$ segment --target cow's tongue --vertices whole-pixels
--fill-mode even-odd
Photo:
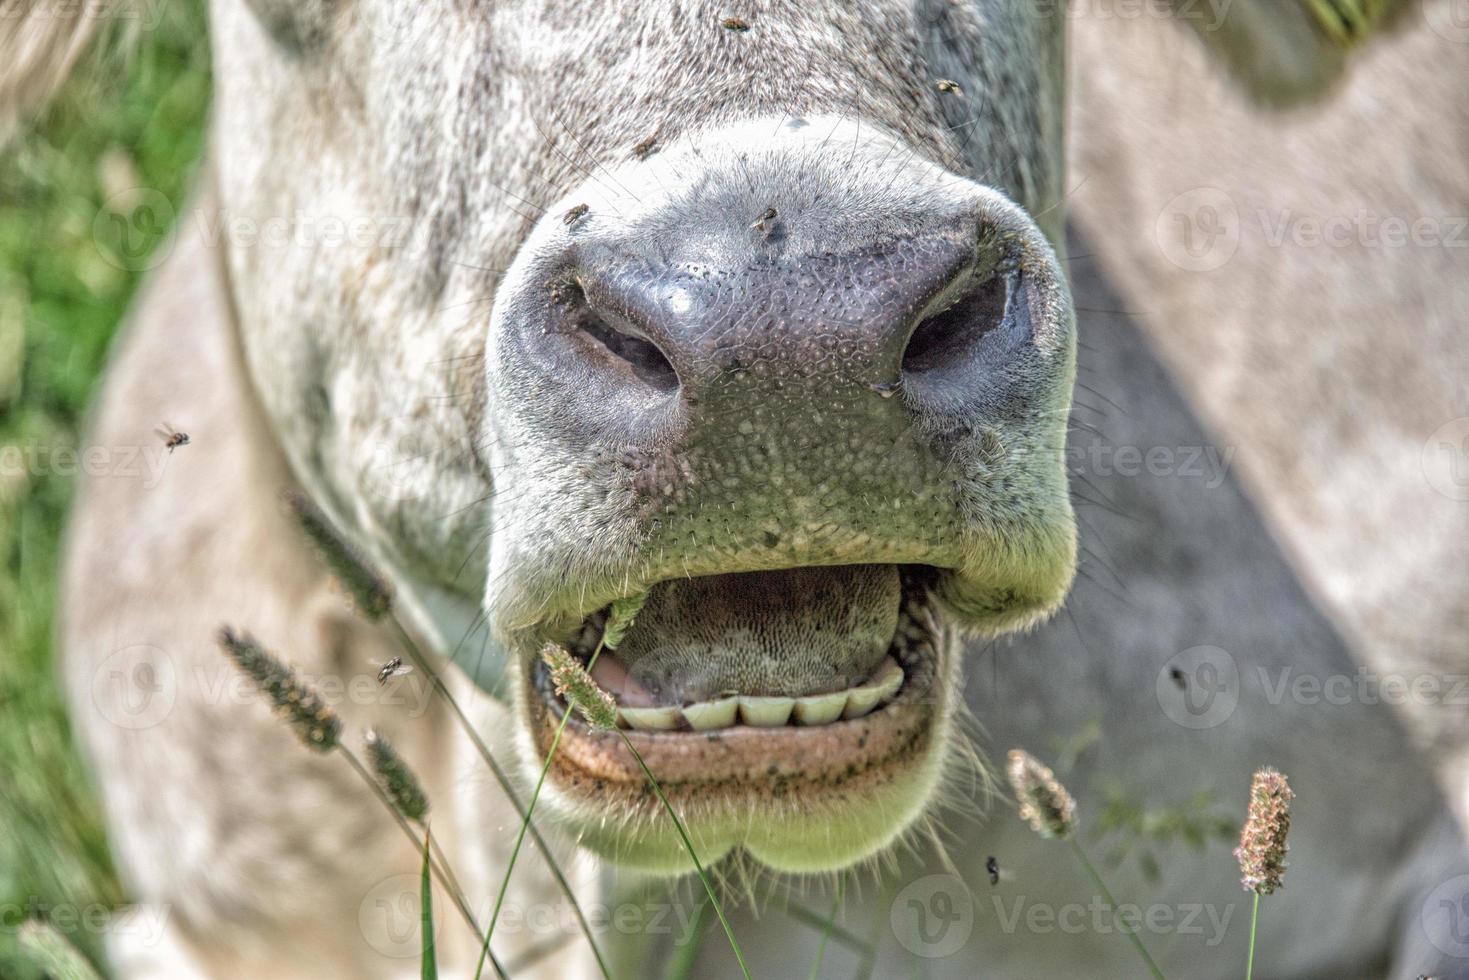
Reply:
[[[853,565],[711,576],[668,581],[655,585],[613,658],[598,666],[602,680],[629,702],[688,703],[732,694],[796,696],[840,690],[864,681],[886,655],[896,630],[901,594],[899,571],[893,565]]]

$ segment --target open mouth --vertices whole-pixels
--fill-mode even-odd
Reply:
[[[599,649],[608,614],[607,608],[588,616],[568,648],[617,701],[620,727],[644,733],[734,733],[740,729],[780,729],[826,727],[863,718],[901,702],[912,702],[933,685],[941,626],[927,587],[933,572],[922,566],[850,566],[855,575],[840,569],[804,569],[711,576],[691,589],[696,599],[713,588],[750,597],[743,618],[784,618],[755,633],[748,623],[722,624],[714,613],[713,631],[744,633],[716,653],[707,628],[681,645],[661,634],[658,625],[632,627],[620,651]],[[841,616],[843,623],[822,622],[821,605],[832,600],[844,578],[869,586],[873,580],[892,579],[894,595],[889,617],[879,596],[865,596],[875,608]],[[536,688],[558,721],[567,706],[554,692],[545,665],[535,662]],[[825,650],[771,648],[783,633],[796,642],[816,640]],[[673,615],[700,615],[685,603],[663,603]],[[800,594],[802,585],[828,590],[813,596]],[[752,646],[759,656],[739,659]],[[865,620],[855,630],[851,619]],[[870,587],[854,591],[880,592]]]
[[[936,572],[925,566],[861,565],[715,575],[657,585],[617,651],[598,650],[607,610],[591,613],[567,646],[585,664],[618,704],[620,726],[704,849],[714,856],[741,845],[769,865],[789,870],[831,867],[864,857],[888,843],[921,810],[937,777],[941,728],[948,715],[952,653],[930,591]],[[574,711],[565,725],[550,770],[551,804],[578,826],[581,841],[621,861],[657,870],[670,852],[661,812],[640,765],[618,733],[592,730]],[[544,759],[568,710],[539,659],[527,660],[523,704],[537,763]]]

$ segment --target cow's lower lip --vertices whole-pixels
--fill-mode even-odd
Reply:
[[[866,715],[819,724],[757,727],[741,723],[708,731],[689,730],[608,732],[594,730],[573,712],[556,742],[567,707],[554,690],[545,666],[538,660],[527,662],[525,698],[532,742],[539,761],[557,744],[549,775],[563,806],[596,806],[604,816],[620,812],[634,824],[658,805],[640,763],[629,749],[630,741],[671,802],[694,822],[756,817],[752,806],[781,799],[797,801],[816,812],[829,805],[860,805],[872,795],[902,784],[904,774],[931,758],[946,655],[943,630],[925,586],[911,582],[905,589],[905,608],[917,604],[917,614],[904,617],[909,628],[895,636],[889,654],[903,670],[904,680],[896,694]]]

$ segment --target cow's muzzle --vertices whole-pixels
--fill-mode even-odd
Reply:
[[[533,655],[549,639],[591,662],[610,601],[646,593],[639,620],[595,668],[671,797],[686,803],[699,838],[716,852],[741,844],[777,867],[813,868],[849,862],[880,848],[920,812],[938,775],[952,695],[956,626],[994,634],[1032,622],[1059,604],[1071,576],[1075,548],[1060,456],[1074,360],[1071,309],[1053,251],[1024,211],[996,193],[873,141],[854,147],[791,128],[755,147],[741,129],[711,135],[659,169],[657,158],[590,180],[541,223],[508,276],[497,304],[489,357],[489,462],[497,483],[488,613],[523,659],[522,703],[536,757],[543,757],[563,710]],[[554,767],[554,799],[598,848],[644,865],[661,865],[666,843],[640,772],[619,738],[572,726]],[[775,809],[787,815],[770,826],[760,815]]]

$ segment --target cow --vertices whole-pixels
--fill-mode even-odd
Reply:
[[[215,89],[208,150],[193,194],[131,314],[95,407],[90,443],[153,446],[161,419],[190,434],[157,481],[121,471],[84,482],[68,534],[61,645],[74,725],[98,778],[119,871],[158,932],[117,925],[109,949],[120,976],[401,976],[419,969],[400,900],[417,892],[419,855],[340,758],[309,753],[237,679],[215,645],[222,624],[248,630],[326,692],[349,729],[385,732],[424,782],[436,837],[474,909],[488,911],[510,860],[520,819],[425,672],[362,685],[403,650],[396,631],[355,611],[279,503],[282,488],[303,491],[390,582],[398,616],[526,798],[565,710],[537,654],[550,641],[589,659],[618,604],[642,605],[595,675],[622,702],[628,740],[570,721],[551,762],[538,816],[616,975],[645,975],[695,955],[700,976],[735,972],[728,948],[695,940],[689,857],[625,743],[638,748],[724,892],[753,976],[924,969],[930,976],[1136,976],[1135,928],[1170,976],[1232,975],[1250,938],[1245,897],[1219,832],[1262,764],[1289,772],[1298,797],[1286,891],[1267,900],[1259,936],[1270,976],[1449,976],[1465,967],[1464,742],[1454,689],[1469,641],[1462,562],[1463,294],[1451,220],[1464,209],[1463,31],[1441,3],[875,1],[866,5],[695,0],[354,3],[215,0],[210,10]],[[1079,798],[1086,843],[1133,841],[1103,868],[1120,905],[1002,809],[984,760],[1016,744],[1052,760]],[[494,952],[514,975],[598,975],[543,855],[526,850],[511,880]],[[48,16],[43,4],[7,24],[4,109],[41,99],[79,48],[89,18]],[[1385,247],[1355,226],[1345,242],[1309,245],[1295,219],[1357,212],[1436,219],[1437,247]],[[472,975],[479,942],[441,913],[438,960],[449,975]],[[840,930],[803,924],[786,906],[839,911]],[[1162,813],[1198,848],[1151,833]]]

